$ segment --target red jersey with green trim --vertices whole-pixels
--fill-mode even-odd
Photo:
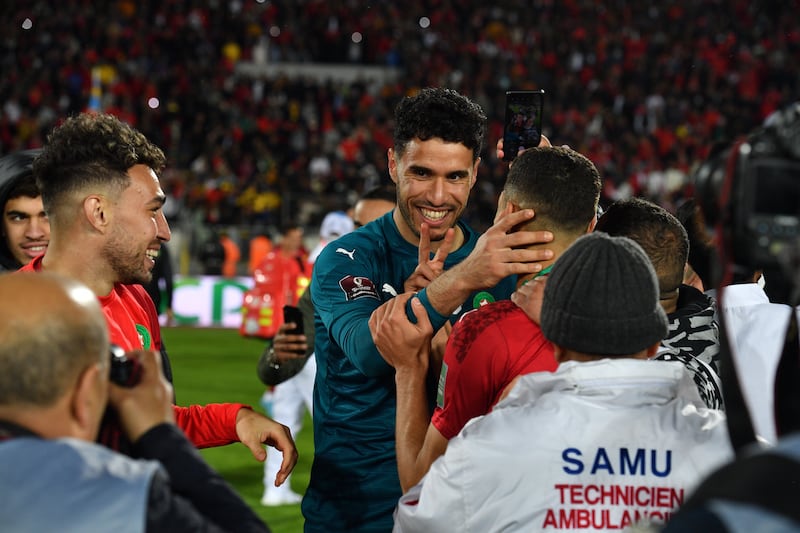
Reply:
[[[109,295],[98,298],[108,325],[110,341],[128,351],[141,349],[160,351],[163,359],[167,355],[161,348],[160,326],[154,304],[141,285],[133,285],[116,284]],[[194,405],[188,407],[173,405],[176,426],[181,428],[192,443],[199,448],[213,447],[238,442],[235,426],[237,413],[245,404],[209,404],[204,406]],[[101,428],[100,442],[114,449],[123,449],[126,445],[119,441],[118,428]],[[39,256],[18,270],[32,272],[40,272],[43,256]]]
[[[470,419],[487,414],[497,402],[507,385],[518,375],[541,371],[555,371],[558,365],[554,357],[552,344],[546,340],[539,327],[522,310],[508,299],[483,306],[464,315],[453,328],[447,344],[438,386],[437,403],[431,422],[443,436],[449,440],[457,435]]]
[[[159,329],[157,316],[150,316],[145,307],[140,306],[141,296],[137,298],[133,291],[142,286],[131,286],[116,284],[109,295],[97,298],[100,302],[108,324],[110,340],[127,351],[142,349],[147,350],[160,350],[160,336],[154,339],[154,329],[158,333]]]

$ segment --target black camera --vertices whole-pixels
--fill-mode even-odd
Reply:
[[[715,154],[699,166],[693,176],[697,202],[708,225],[716,228],[716,235],[728,253],[727,260],[733,264],[752,270],[779,271],[789,274],[800,250],[800,102],[772,114],[759,129]]]
[[[111,343],[110,350],[110,380],[117,385],[125,387],[133,387],[140,382],[141,375],[141,365],[138,360],[128,357],[124,349]]]

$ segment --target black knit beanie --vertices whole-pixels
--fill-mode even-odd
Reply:
[[[659,287],[656,275],[648,257],[637,243],[625,237],[611,237],[601,231],[580,237],[557,259],[546,283],[541,314],[541,328],[546,338],[561,347],[588,354],[605,355],[630,355],[649,347],[663,339],[667,335],[668,323],[666,315],[659,303]]]

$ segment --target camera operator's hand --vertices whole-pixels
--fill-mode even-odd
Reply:
[[[122,427],[128,437],[132,442],[136,442],[142,435],[155,426],[164,423],[174,423],[174,415],[171,401],[173,396],[172,386],[167,382],[161,370],[162,366],[159,353],[155,351],[133,351],[126,354],[129,358],[136,359],[142,367],[141,378],[138,384],[131,388],[118,386],[113,383],[109,383],[109,401],[118,413]]]

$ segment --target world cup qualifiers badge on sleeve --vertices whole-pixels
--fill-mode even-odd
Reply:
[[[348,275],[340,280],[339,284],[348,301],[366,297],[374,298],[380,300],[379,295],[374,283],[369,278],[358,276]]]

